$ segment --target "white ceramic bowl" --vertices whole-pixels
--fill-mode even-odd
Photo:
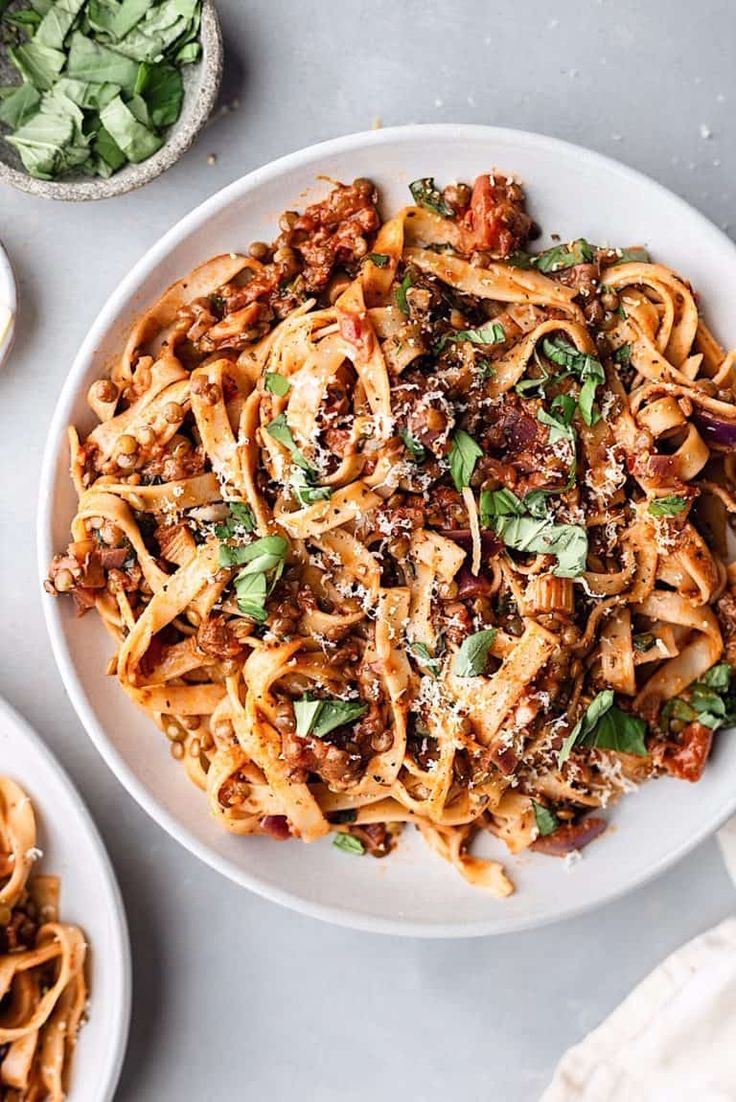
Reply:
[[[426,849],[414,832],[407,832],[396,853],[383,861],[357,860],[336,850],[328,840],[311,846],[223,834],[209,817],[203,796],[172,763],[166,742],[103,671],[111,650],[103,628],[92,615],[75,621],[69,602],[46,600],[47,625],[65,686],[87,731],[119,780],[158,823],[208,864],[245,886],[310,915],[367,930],[425,936],[469,936],[515,930],[558,919],[611,899],[666,868],[718,827],[736,806],[736,739],[721,735],[705,777],[697,786],[669,780],[648,784],[609,813],[614,825],[569,872],[560,861],[535,854],[509,859],[499,842],[495,849],[507,862],[519,891],[503,902],[468,886],[450,867]],[[708,221],[658,184],[602,156],[544,136],[493,128],[437,125],[377,131],[340,138],[285,157],[233,183],[197,208],[164,236],[131,271],[101,311],[77,357],[63,389],[48,440],[39,502],[39,570],[44,576],[53,550],[65,546],[75,501],[67,470],[66,425],[92,426],[84,398],[89,383],[119,351],[133,318],[169,284],[207,257],[274,236],[277,215],[327,188],[318,176],[348,180],[366,175],[379,183],[386,212],[408,201],[407,183],[433,173],[443,184],[453,179],[467,180],[496,166],[526,183],[533,213],[547,234],[559,233],[564,241],[582,235],[597,243],[642,244],[689,277],[700,292],[707,315],[724,341],[735,338],[731,299],[736,282],[736,247]]]
[[[15,335],[18,309],[17,290],[16,284],[8,256],[0,241],[0,368],[10,354]]]
[[[112,1102],[125,1050],[130,1015],[131,965],[126,919],[120,894],[104,845],[91,818],[70,780],[40,738],[4,701],[0,700],[0,773],[16,781],[31,797],[38,828],[38,843],[43,855],[37,864],[38,871],[61,877],[61,920],[81,926],[88,942],[89,1016],[81,1030],[71,1069],[68,1102]]]

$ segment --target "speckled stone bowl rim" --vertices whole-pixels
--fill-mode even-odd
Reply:
[[[38,179],[5,163],[0,158],[0,183],[9,184],[20,190],[42,198],[67,201],[86,201],[110,198],[139,188],[159,176],[177,162],[188,149],[205,124],[215,103],[222,77],[223,61],[223,46],[220,22],[213,0],[203,0],[200,39],[202,46],[202,58],[198,65],[198,78],[185,93],[185,98],[195,99],[191,112],[172,127],[164,145],[152,157],[138,164],[129,164],[108,179],[96,178],[73,180],[47,181]]]

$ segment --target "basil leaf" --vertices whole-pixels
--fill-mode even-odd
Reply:
[[[463,430],[457,430],[453,436],[451,449],[449,454],[450,470],[453,481],[458,491],[462,491],[464,487],[469,486],[477,461],[483,454],[482,450],[469,434]]]
[[[149,0],[90,0],[87,11],[87,16],[90,26],[94,30],[107,35],[115,42],[127,35],[145,16],[151,5]]]
[[[555,832],[558,828],[560,824],[560,820],[552,810],[537,802],[536,800],[532,800],[532,804],[539,836],[547,836]]]
[[[629,343],[625,343],[618,348],[614,353],[613,358],[616,363],[623,366],[628,366],[631,362],[631,346]]]
[[[371,253],[367,255],[365,259],[379,268],[386,268],[390,262],[390,256],[386,254],[376,253]]]
[[[354,855],[363,855],[365,852],[365,847],[362,841],[358,838],[346,832],[338,832],[333,840],[333,845],[337,848],[347,853]]]
[[[296,725],[296,733],[298,737],[305,738],[310,734],[312,727],[323,702],[318,699],[311,699],[305,696],[300,700],[296,700],[293,705]]]
[[[43,17],[33,38],[34,44],[59,50],[63,49],[65,40],[86,0],[57,0]]]
[[[443,334],[439,341],[434,346],[434,352],[439,353],[450,343],[467,341],[477,345],[487,346],[503,342],[507,338],[501,323],[494,322],[474,329],[462,330]]]
[[[267,536],[258,539],[244,546],[232,546],[224,544],[219,547],[219,562],[221,566],[226,567],[237,565],[249,564],[240,576],[256,572],[262,572],[272,569],[284,560],[288,554],[289,544],[285,538],[280,536]]]
[[[394,295],[398,308],[407,316],[409,316],[410,310],[407,298],[407,290],[414,285],[414,275],[409,271],[404,277],[400,285],[396,290]]]
[[[512,515],[489,515],[486,511],[484,523],[493,528],[507,546],[518,551],[554,555],[558,560],[553,572],[555,576],[577,578],[586,570],[588,543],[587,530],[582,526],[565,524],[557,525],[547,518]],[[481,495],[481,512],[484,506]]]
[[[415,180],[409,184],[409,189],[416,205],[429,209],[446,218],[455,218],[455,211],[444,199],[432,176]]]
[[[523,506],[528,513],[538,519],[549,519],[549,508],[548,497],[558,491],[537,490],[529,493],[523,500]]]
[[[109,133],[104,127],[100,127],[93,139],[92,145],[94,150],[111,169],[115,171],[127,163],[127,158],[120,148]]]
[[[561,440],[566,440],[574,442],[576,438],[575,430],[565,418],[565,413],[558,418],[542,409],[537,411],[537,420],[542,424],[549,428],[549,443],[553,444]],[[573,410],[575,404],[573,399]]]
[[[527,270],[532,269],[534,257],[530,254],[520,250],[505,258],[505,261],[509,266]]]
[[[230,512],[240,526],[248,533],[253,532],[256,526],[254,515],[250,506],[243,503],[231,502],[229,505]]]
[[[101,110],[100,117],[102,124],[116,143],[132,163],[138,163],[147,159],[163,145],[163,139],[154,133],[139,121],[119,95]]]
[[[339,699],[323,699],[315,700],[305,697],[294,702],[294,710],[296,722],[296,734],[300,737],[304,738],[310,735],[321,738],[335,729],[353,722],[362,716],[368,709],[368,705],[357,701],[347,701]]]
[[[474,633],[466,638],[455,655],[453,666],[453,673],[458,677],[473,677],[482,674],[487,664],[490,648],[497,633],[495,627]]]
[[[20,46],[12,47],[8,50],[8,56],[21,74],[24,80],[40,91],[46,91],[50,89],[63,67],[66,59],[64,53],[58,50],[31,42]]]
[[[399,434],[406,447],[416,462],[422,462],[426,457],[427,453],[425,448],[409,433],[407,429],[401,429]]]
[[[432,677],[438,677],[441,669],[442,663],[441,659],[433,655],[425,643],[418,641],[409,643],[410,650],[418,659],[421,665],[426,668]]]
[[[499,516],[520,516],[524,514],[525,510],[524,506],[518,497],[509,490],[504,488],[496,491],[483,490],[480,495],[480,514],[481,524],[485,527],[492,527],[492,518]]]
[[[244,572],[236,577],[234,584],[238,607],[241,613],[249,617],[258,623],[264,623],[267,619],[268,615],[265,605],[267,594],[267,583],[264,573],[245,574]]]
[[[293,462],[304,471],[313,476],[317,473],[312,464],[306,459],[298,448],[286,420],[285,414],[283,412],[269,424],[266,431],[275,439],[284,445],[291,454]]]
[[[538,364],[541,374],[537,377],[522,379],[516,383],[514,388],[517,394],[523,397],[544,397],[546,391],[546,387],[550,380],[551,376],[541,364]]]
[[[561,338],[550,339],[545,337],[542,342],[542,350],[547,359],[556,364],[572,371],[580,375],[584,372],[591,374],[599,373],[602,381],[604,377],[602,366],[594,357],[587,353],[581,352],[572,344]]]
[[[610,690],[604,690],[598,694],[587,708],[585,713],[578,721],[565,739],[558,753],[557,760],[558,768],[562,766],[569,756],[573,748],[579,740],[593,730],[600,719],[614,705],[614,692]]]
[[[40,92],[31,83],[23,83],[16,88],[6,97],[0,100],[0,121],[14,130],[18,129],[36,113],[41,101]]]
[[[591,263],[594,258],[594,249],[585,239],[581,238],[569,244],[558,245],[530,257],[530,264],[539,271],[546,274],[553,273],[583,263]]]
[[[648,754],[645,738],[647,726],[644,720],[613,705],[600,716],[594,727],[583,734],[578,741],[580,745],[643,756]]]
[[[178,120],[182,107],[184,92],[182,76],[178,69],[168,64],[140,66],[146,76],[139,82],[144,86],[138,89],[144,96],[153,126],[160,128],[171,125]]]
[[[657,638],[651,633],[641,633],[633,636],[632,639],[632,643],[635,650],[640,653],[646,652],[654,646]]]
[[[5,23],[16,27],[25,31],[30,35],[34,31],[27,28],[37,28],[41,22],[42,18],[41,14],[33,9],[26,9],[19,11],[5,14],[3,18]],[[0,5],[0,13],[2,10],[2,5]]]
[[[679,495],[667,495],[650,501],[648,507],[648,513],[654,516],[673,516],[677,515],[685,509],[687,505],[687,499]]]
[[[305,476],[301,471],[297,471],[291,481],[291,484],[298,502],[303,505],[309,505],[322,500],[329,500],[332,495],[332,488],[328,486],[314,486],[310,485]]]
[[[68,76],[93,83],[114,83],[133,94],[138,74],[138,63],[101,44],[86,36],[79,31],[75,31],[72,36],[66,71]]]
[[[289,379],[279,373],[269,372],[265,372],[265,388],[278,396],[283,396],[290,390],[291,386]]]
[[[718,691],[726,691],[730,686],[733,672],[731,665],[725,662],[711,667],[703,677],[702,681],[709,687]]]
[[[4,139],[16,148],[27,171],[32,175],[41,179],[51,179],[62,168],[64,161],[64,148],[70,146],[74,138],[74,123],[71,118],[39,112],[13,134]]]
[[[177,52],[174,57],[174,61],[180,65],[186,65],[198,61],[202,52],[202,48],[200,42],[190,42],[182,46]]]

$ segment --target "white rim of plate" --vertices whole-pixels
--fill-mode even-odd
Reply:
[[[15,337],[18,309],[18,300],[17,285],[8,255],[0,241],[0,367],[4,364],[10,353]],[[9,317],[5,314],[7,309]]]
[[[733,251],[736,271],[736,245],[706,217],[656,180],[607,156],[566,141],[533,132],[493,126],[442,124],[409,125],[350,134],[300,149],[256,169],[221,189],[184,216],[140,258],[103,305],[81,346],[63,386],[51,422],[43,457],[37,519],[38,580],[43,583],[52,554],[52,488],[71,411],[77,396],[79,378],[122,303],[160,261],[193,230],[228,204],[231,199],[278,178],[283,172],[310,164],[318,157],[412,140],[421,135],[429,139],[451,137],[457,141],[482,139],[527,147],[529,143],[562,156],[583,159],[644,188],[656,190],[700,226],[701,233]],[[703,821],[700,831],[666,856],[652,861],[635,879],[592,900],[562,906],[554,915],[491,919],[466,923],[427,924],[370,916],[350,909],[306,901],[291,891],[279,889],[244,871],[234,862],[214,852],[153,799],[116,750],[95,717],[66,646],[61,619],[53,601],[43,601],[44,615],[54,655],[66,690],[79,717],[95,746],[120,783],[156,823],[205,864],[259,895],[301,913],[348,928],[383,934],[428,938],[460,938],[519,932],[577,916],[621,897],[667,870],[715,831],[736,811],[736,790],[730,806],[712,811]]]
[[[113,964],[121,978],[121,1001],[118,1007],[107,1008],[113,1019],[113,1029],[117,1045],[104,1056],[103,1073],[99,1083],[99,1102],[113,1102],[127,1048],[132,1002],[132,963],[128,925],[122,896],[110,858],[98,829],[85,803],[69,776],[41,737],[19,713],[4,699],[0,697],[0,713],[21,735],[47,763],[74,804],[84,825],[85,831],[100,862],[113,905],[112,917],[118,936],[115,943],[116,960]],[[73,1069],[68,1097],[70,1102],[75,1100]],[[17,781],[22,784],[24,779],[18,776]],[[39,808],[40,814],[44,815],[44,808]],[[94,1000],[94,990],[89,993]]]

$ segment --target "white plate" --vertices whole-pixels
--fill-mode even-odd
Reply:
[[[166,742],[103,671],[111,649],[101,624],[91,615],[75,621],[70,602],[47,600],[44,607],[55,655],[69,695],[97,748],[131,794],[163,827],[212,867],[265,896],[312,915],[368,930],[427,936],[465,936],[514,930],[557,919],[608,900],[658,873],[712,832],[736,808],[736,740],[721,733],[711,765],[699,785],[663,780],[644,787],[610,814],[616,826],[587,850],[583,861],[568,873],[559,860],[533,854],[515,860],[504,855],[519,892],[501,902],[468,885],[409,832],[396,853],[383,861],[357,860],[337,851],[328,840],[310,846],[223,834],[209,817],[203,796],[172,763]],[[285,157],[228,186],[182,220],[146,254],[107,302],[81,348],[63,390],[48,439],[40,498],[39,529],[40,572],[44,576],[53,550],[65,547],[76,500],[69,480],[65,431],[68,423],[92,427],[84,396],[90,383],[119,352],[133,318],[172,282],[209,256],[273,237],[279,212],[304,203],[312,191],[323,193],[327,186],[318,175],[346,180],[365,175],[380,184],[385,212],[394,210],[408,201],[407,183],[433,173],[440,181],[467,180],[495,166],[524,180],[533,212],[546,234],[559,233],[564,241],[582,235],[597,243],[642,244],[690,278],[700,293],[706,313],[724,342],[735,339],[732,302],[736,278],[736,249],[724,235],[681,200],[652,181],[600,155],[540,135],[471,126],[416,126],[343,137]]]
[[[14,340],[18,305],[16,284],[10,262],[0,241],[0,367],[9,354]]]
[[[35,732],[4,701],[0,700],[0,773],[16,781],[31,797],[38,828],[38,844],[43,853],[36,870],[61,877],[61,920],[81,926],[88,942],[89,1016],[81,1030],[71,1069],[68,1102],[112,1102],[125,1051],[130,1013],[131,969],[127,926],[121,897],[105,847],[91,818],[68,777]]]

